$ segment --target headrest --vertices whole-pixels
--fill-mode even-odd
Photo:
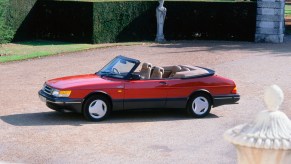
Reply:
[[[177,72],[181,71],[182,68],[179,66],[173,66],[172,68],[172,72]]]
[[[143,69],[147,69],[152,67],[152,64],[150,63],[143,63],[142,67]]]
[[[163,74],[164,73],[164,69],[161,67],[155,67],[153,72],[156,73],[162,72],[161,73]]]

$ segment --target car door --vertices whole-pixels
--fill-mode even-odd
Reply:
[[[159,79],[155,80],[151,79],[146,79],[148,80],[130,80],[125,82],[124,95],[124,109],[141,109],[160,108],[164,108],[165,106],[167,85],[165,80],[163,79]]]
[[[167,96],[165,108],[185,108],[187,103],[188,97],[193,91],[195,87],[196,84],[192,82],[194,81],[190,79],[168,79],[166,80],[167,86]]]

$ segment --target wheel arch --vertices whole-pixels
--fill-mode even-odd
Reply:
[[[82,102],[82,111],[84,107],[84,104],[88,98],[94,95],[100,95],[106,97],[109,101],[112,108],[113,105],[111,96],[107,93],[106,92],[97,90],[97,91],[92,92],[90,93],[86,96],[85,97]]]
[[[188,104],[192,97],[196,95],[197,94],[202,93],[208,95],[211,101],[211,104],[213,107],[214,101],[213,97],[209,91],[204,89],[199,89],[201,90],[197,90],[193,92],[192,92],[188,98],[187,103]]]

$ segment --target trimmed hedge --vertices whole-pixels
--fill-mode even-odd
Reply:
[[[7,21],[8,13],[8,9],[7,11],[9,4],[9,0],[1,0],[0,3],[0,43],[6,43],[11,41],[13,37],[12,31],[7,24],[6,19]]]
[[[158,1],[130,1],[108,2],[87,2],[65,1],[41,0],[10,0],[9,12],[6,23],[13,35],[13,41],[33,39],[41,39],[65,41],[76,42],[99,43],[133,41],[154,41],[156,33],[156,23],[155,10],[158,4]],[[256,2],[237,2],[233,3],[221,2],[182,2],[166,1],[164,6],[168,9],[167,14],[164,31],[166,39],[170,40],[207,39],[232,40],[244,40],[253,41],[255,32],[256,18]],[[11,40],[11,32],[9,33],[7,41]],[[1,26],[1,16],[0,18],[0,28]]]
[[[129,1],[125,2],[121,1],[122,2],[112,2],[94,3],[93,12],[93,25],[94,29],[93,34],[93,43],[115,42],[134,41],[151,40],[153,41],[155,37],[156,27],[155,9],[158,2],[140,1]]]
[[[34,5],[37,0],[0,0],[0,43],[5,43],[10,42],[14,39],[15,39],[17,33],[21,25],[25,24],[25,21]],[[26,36],[22,37],[20,38],[26,39]]]

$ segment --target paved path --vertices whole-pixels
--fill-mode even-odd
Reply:
[[[262,97],[264,88],[274,83],[280,85],[284,91],[286,97],[283,106],[284,111],[291,117],[291,39],[287,38],[287,42],[283,44],[259,44],[244,42],[205,41],[179,42],[169,44],[148,44],[137,46],[100,49],[25,61],[4,64],[0,64],[0,161],[34,163],[142,163],[211,163],[232,164],[236,162],[236,155],[234,147],[225,141],[222,136],[225,130],[241,123],[252,120],[258,112],[264,109]],[[214,108],[209,117],[202,119],[192,119],[179,110],[139,111],[113,113],[112,117],[106,121],[98,123],[88,122],[80,115],[70,113],[62,114],[49,110],[38,98],[37,93],[44,81],[55,77],[96,72],[106,63],[119,54],[140,59],[142,61],[150,62],[155,65],[186,64],[198,65],[215,69],[217,73],[235,80],[238,86],[238,90],[242,97],[239,105],[223,106]]]

